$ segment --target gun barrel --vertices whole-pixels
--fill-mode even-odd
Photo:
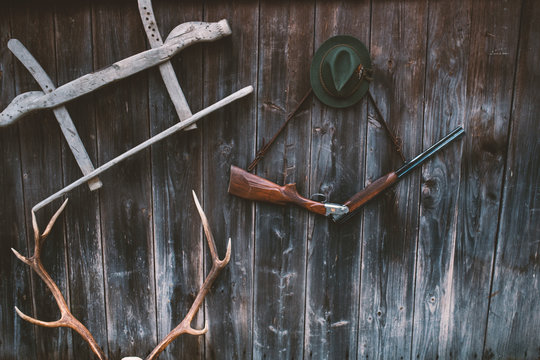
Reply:
[[[453,141],[459,138],[465,134],[463,127],[459,126],[450,133],[426,150],[400,167],[396,172],[399,179],[404,176],[415,168],[420,165],[428,159],[433,155],[448,145]]]
[[[445,147],[455,140],[459,138],[465,133],[463,128],[459,126],[450,133],[426,150],[411,160],[407,162],[397,170],[395,172],[391,172],[385,175],[373,182],[365,188],[351,197],[344,205],[350,209],[349,213],[333,216],[334,222],[342,223],[351,218],[358,209],[400,180],[399,179],[420,165],[437,152]]]

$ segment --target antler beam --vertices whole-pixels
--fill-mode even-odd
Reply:
[[[62,205],[52,217],[42,235],[38,226],[34,211],[32,211],[32,219],[35,243],[34,254],[30,257],[23,256],[16,250],[12,249],[17,258],[32,268],[45,283],[50,290],[60,310],[61,316],[57,321],[42,321],[25,314],[15,307],[17,314],[23,319],[33,324],[50,328],[61,327],[71,328],[80,334],[100,360],[106,360],[106,356],[89,331],[82,323],[73,316],[68,307],[67,303],[60,290],[43,265],[41,259],[41,249],[54,224],[64,209],[67,203],[67,198]],[[212,267],[187,314],[177,327],[170,332],[154,349],[145,360],[155,360],[163,350],[174,340],[183,334],[200,335],[205,334],[208,330],[207,325],[202,329],[195,329],[191,326],[191,322],[201,306],[213,283],[223,268],[228,264],[231,254],[231,240],[229,239],[224,259],[219,259],[214,239],[208,221],[195,193],[192,192],[196,206],[202,222],[212,260]]]
[[[49,222],[44,232],[41,235],[34,212],[32,210],[32,219],[35,243],[34,254],[29,258],[22,255],[12,247],[12,250],[17,258],[32,268],[40,277],[45,283],[52,293],[61,313],[60,319],[49,322],[39,320],[25,314],[15,307],[17,314],[23,319],[33,324],[51,328],[62,327],[71,328],[80,334],[100,360],[105,360],[106,356],[89,331],[84,325],[71,314],[66,301],[57,285],[43,266],[41,259],[41,249],[45,239],[47,238],[54,224],[67,204],[67,198],[62,205],[53,216]]]
[[[199,213],[208,244],[209,249],[212,259],[212,267],[186,316],[175,329],[174,329],[164,338],[161,341],[148,356],[145,360],[151,360],[156,359],[163,350],[174,340],[182,334],[201,335],[206,333],[208,330],[206,323],[204,328],[199,330],[191,327],[191,322],[202,304],[213,283],[221,271],[229,262],[231,254],[231,240],[229,237],[226,254],[223,260],[219,259],[214,239],[206,216],[202,208],[194,191],[192,191],[195,204]]]

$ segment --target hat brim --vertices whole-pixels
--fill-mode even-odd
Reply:
[[[347,35],[339,35],[331,38],[324,42],[315,53],[310,68],[310,80],[313,91],[319,100],[330,107],[343,108],[351,106],[358,102],[367,92],[369,86],[369,82],[364,80],[356,91],[350,96],[346,98],[342,98],[334,97],[324,90],[323,86],[320,79],[320,69],[321,63],[326,53],[332,48],[338,45],[347,45],[353,48],[357,53],[364,68],[371,69],[371,61],[369,53],[367,49],[363,43],[355,37]]]

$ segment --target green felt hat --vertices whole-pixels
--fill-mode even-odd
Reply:
[[[316,52],[313,58],[310,71],[310,80],[312,88],[315,94],[320,101],[329,106],[337,108],[344,108],[352,105],[358,102],[366,93],[368,89],[371,71],[371,62],[369,53],[364,44],[354,37],[346,35],[339,35],[326,40]]]

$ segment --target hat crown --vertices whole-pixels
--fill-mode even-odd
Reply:
[[[324,60],[323,66],[329,66],[331,80],[332,80],[334,89],[339,93],[342,92],[355,73],[360,64],[360,59],[350,48],[343,46],[339,46],[336,50],[331,52]]]
[[[357,69],[361,66],[361,59],[354,49],[346,45],[338,45],[329,50],[321,62],[320,77],[321,83],[327,92],[333,96],[340,98],[345,98],[351,96],[358,88],[361,82]]]
[[[314,54],[310,68],[310,82],[314,93],[321,102],[332,107],[343,108],[350,106],[356,103],[367,93],[369,86],[371,70],[371,60],[368,50],[362,42],[354,37],[349,35],[338,35],[328,39],[318,48]]]

